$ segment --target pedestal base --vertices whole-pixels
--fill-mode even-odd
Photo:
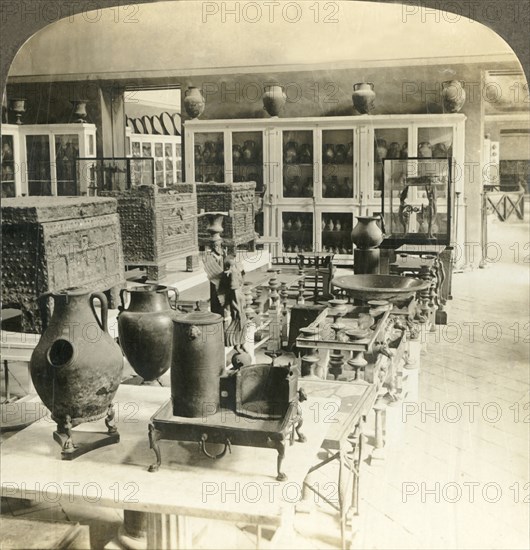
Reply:
[[[380,262],[380,251],[378,248],[368,249],[358,249],[354,249],[354,274],[379,274]]]
[[[53,439],[63,447],[61,454],[63,460],[72,460],[89,452],[98,448],[117,443],[121,440],[118,432],[109,434],[102,432],[73,432],[76,441],[68,448],[64,448],[69,438],[67,434],[56,431],[53,434]]]

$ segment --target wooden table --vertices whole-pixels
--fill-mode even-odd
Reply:
[[[396,249],[396,254],[406,254],[412,256],[434,255],[438,258],[441,264],[443,272],[443,281],[441,287],[441,297],[444,302],[452,299],[452,275],[454,259],[453,256],[453,246],[430,244],[405,244]]]
[[[336,398],[340,400],[340,405],[335,409],[329,400],[325,409],[319,412],[328,419],[329,427],[321,447],[328,452],[328,457],[314,465],[309,471],[310,474],[335,460],[339,460],[339,468],[337,484],[338,505],[332,502],[306,479],[305,485],[339,512],[340,520],[342,549],[346,548],[346,523],[352,514],[358,514],[358,502],[361,460],[362,456],[362,433],[363,425],[367,415],[375,403],[377,396],[377,389],[375,385],[366,383],[344,382],[325,380],[313,380],[302,378],[299,385],[313,398],[320,397],[329,399]]]
[[[290,525],[296,501],[300,498],[304,479],[323,441],[327,425],[322,415],[315,415],[313,409],[320,410],[331,398],[311,398],[303,403],[305,444],[296,442],[286,450],[284,467],[288,482],[276,482],[276,450],[234,447],[231,454],[219,460],[212,460],[200,455],[197,443],[162,442],[167,459],[157,474],[147,470],[152,461],[148,438],[148,420],[170,395],[170,388],[121,385],[115,398],[116,419],[121,438],[120,443],[96,450],[71,461],[61,461],[59,447],[52,439],[54,425],[47,416],[8,439],[2,446],[1,496],[43,501],[91,504],[147,513],[147,548],[191,548],[191,534],[187,524],[188,516],[257,525],[258,545],[263,525],[284,529]],[[101,430],[100,422],[81,425],[82,430]],[[242,423],[253,420],[242,418]]]

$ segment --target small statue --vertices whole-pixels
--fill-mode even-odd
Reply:
[[[400,204],[398,213],[399,219],[403,227],[403,233],[407,235],[409,223],[412,208],[406,202],[408,195],[409,186],[406,184],[404,188],[400,194]]]
[[[428,238],[434,238],[433,232],[433,228],[437,214],[437,198],[435,185],[426,185],[425,188],[428,201],[428,205],[425,210],[426,210],[427,221],[428,225]]]
[[[204,267],[210,283],[210,308],[212,312],[224,316],[224,307],[219,298],[218,292],[221,275],[223,272],[224,264],[226,255],[222,245],[222,237],[218,234],[214,234],[210,242],[210,252],[203,261]]]
[[[243,350],[243,346],[245,342],[247,317],[245,311],[246,298],[243,291],[243,272],[238,265],[234,257],[225,257],[224,271],[219,290],[224,293],[224,300],[225,308],[229,309],[231,321],[225,332],[225,345],[230,346],[234,346],[235,351],[239,353]]]

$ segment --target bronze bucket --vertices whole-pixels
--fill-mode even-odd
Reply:
[[[171,391],[174,416],[191,417],[200,417],[214,414],[219,409],[220,399],[220,378],[225,366],[225,357],[223,319],[220,315],[209,312],[193,312],[174,318],[173,349],[171,371]]]

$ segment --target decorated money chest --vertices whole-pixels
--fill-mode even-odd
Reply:
[[[148,278],[157,280],[165,275],[167,264],[185,256],[188,271],[194,269],[198,254],[197,231],[197,198],[192,185],[181,184],[163,188],[152,185],[143,185],[124,191],[108,191],[103,194],[117,198],[123,241],[124,264],[131,267],[146,267]]]
[[[116,199],[97,197],[50,197],[40,196],[11,198],[2,200],[2,306],[16,308],[22,310],[22,329],[27,332],[40,332],[42,327],[42,308],[46,305],[37,298],[48,292],[55,292],[82,285],[94,291],[109,291],[112,304],[119,288],[124,284],[124,267],[120,227]]]

